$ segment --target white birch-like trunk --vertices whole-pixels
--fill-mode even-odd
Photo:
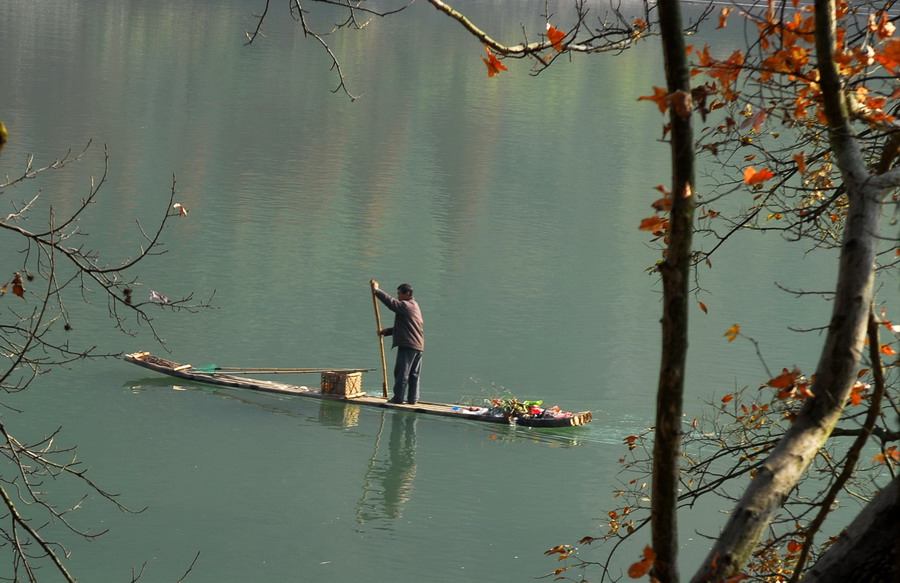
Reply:
[[[895,185],[896,177],[887,175],[873,176],[866,166],[845,106],[841,81],[832,58],[834,42],[834,5],[832,0],[816,0],[817,55],[819,60],[824,105],[829,127],[832,148],[848,194],[849,210],[846,220],[832,315],[812,387],[815,396],[809,399],[791,426],[749,484],[706,559],[692,579],[693,583],[717,582],[737,573],[743,568],[766,528],[792,490],[802,478],[816,453],[828,438],[840,416],[856,379],[865,342],[867,317],[872,299],[879,226],[883,203],[887,190]]]

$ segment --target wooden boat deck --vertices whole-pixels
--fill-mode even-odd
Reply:
[[[588,411],[576,413],[563,413],[554,417],[506,417],[488,414],[486,408],[418,401],[415,405],[390,403],[387,399],[381,396],[364,395],[349,397],[327,393],[318,388],[243,377],[198,369],[188,364],[181,364],[144,352],[136,352],[122,357],[128,362],[160,373],[201,383],[244,389],[351,403],[362,405],[410,411],[418,413],[459,418],[492,423],[513,424],[532,427],[559,427],[578,426],[588,423],[592,420],[592,413]]]

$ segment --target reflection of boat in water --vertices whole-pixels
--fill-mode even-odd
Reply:
[[[491,408],[424,402],[414,404],[391,404],[385,397],[367,395],[361,391],[361,373],[367,369],[243,369],[247,374],[251,371],[261,374],[281,372],[302,373],[318,373],[322,375],[324,389],[237,376],[231,372],[242,369],[227,369],[215,365],[200,367],[175,362],[143,352],[124,355],[124,359],[129,362],[166,375],[207,384],[328,400],[450,417],[486,422],[510,424],[532,427],[562,427],[579,426],[592,421],[591,411],[572,413],[555,410],[547,410],[541,413],[506,416],[496,414]],[[353,390],[347,389],[351,379],[356,383]],[[334,390],[339,385],[341,390]]]
[[[416,474],[416,427],[417,417],[412,415],[392,415],[388,431],[388,450],[386,455],[379,451],[385,423],[384,412],[382,418],[382,425],[375,442],[375,448],[365,476],[362,496],[357,506],[357,519],[360,524],[383,518],[392,519],[402,516],[403,505],[411,499],[414,488],[413,484]]]

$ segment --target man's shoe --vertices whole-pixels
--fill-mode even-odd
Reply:
[[[398,400],[393,398],[387,401],[390,403],[395,404],[403,404],[402,398],[401,400]]]
[[[407,403],[410,405],[416,405],[417,403],[417,401],[408,401]]]

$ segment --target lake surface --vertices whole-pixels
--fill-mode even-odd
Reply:
[[[663,82],[658,46],[652,41],[616,56],[577,57],[532,77],[526,61],[508,61],[509,73],[487,79],[480,45],[424,2],[401,15],[372,22],[364,31],[332,38],[356,102],[330,92],[338,83],[325,53],[302,33],[279,2],[271,7],[264,38],[246,47],[242,31],[253,28],[263,1],[6,0],[0,7],[0,116],[11,133],[0,171],[15,176],[31,152],[40,165],[94,140],[82,164],[4,194],[4,206],[43,192],[42,204],[62,212],[85,195],[89,176],[101,174],[103,144],[110,150],[110,173],[97,206],[82,221],[92,243],[115,262],[141,241],[135,220],[148,224],[164,210],[174,174],[179,201],[191,211],[164,234],[168,253],[143,266],[141,294],[213,296],[216,309],[193,315],[160,311],[156,322],[173,359],[198,365],[298,367],[381,367],[368,281],[374,277],[389,291],[402,282],[413,283],[426,320],[423,399],[446,402],[507,394],[595,414],[592,425],[565,430],[529,430],[175,383],[117,360],[94,362],[39,378],[25,394],[5,398],[24,413],[3,412],[14,433],[41,435],[62,425],[61,443],[79,445],[79,458],[95,480],[143,514],[124,515],[92,496],[74,519],[83,529],[111,531],[90,545],[65,534],[73,572],[84,581],[121,581],[146,562],[146,580],[175,581],[200,552],[189,581],[529,581],[559,566],[543,550],[603,533],[626,437],[652,424],[658,355],[660,306],[656,276],[645,271],[659,256],[636,226],[649,213],[657,184],[669,184],[668,149],[658,140],[663,120],[654,106],[635,100]],[[720,253],[702,280],[709,314],[694,311],[687,417],[698,416],[706,399],[767,380],[752,346],[722,337],[734,322],[760,341],[771,366],[813,369],[822,338],[788,331],[822,325],[829,306],[787,296],[774,286],[830,289],[834,265],[778,239],[746,235]],[[163,351],[145,328],[131,338],[114,333],[102,303],[73,309],[73,339],[111,351]],[[542,2],[466,2],[457,7],[510,39],[541,24]],[[685,516],[685,565],[705,554],[705,544],[690,533],[699,525],[715,531],[717,514]],[[16,254],[2,253],[0,274],[16,270]],[[380,391],[380,373],[369,373],[363,388]],[[79,499],[67,484],[52,484],[59,497]],[[3,234],[3,250],[19,246]]]

